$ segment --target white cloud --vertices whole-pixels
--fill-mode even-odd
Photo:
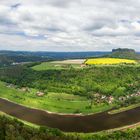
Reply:
[[[131,0],[66,0],[5,0],[1,0],[0,3],[0,49],[27,50],[36,50],[59,51],[84,51],[109,50],[113,48],[120,47],[130,47],[136,49],[140,51],[139,47],[140,39],[139,41],[140,33],[140,0],[135,1]]]

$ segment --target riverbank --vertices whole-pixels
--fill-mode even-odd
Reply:
[[[4,98],[0,97],[0,99],[2,99],[15,104],[18,105],[23,106],[21,107],[26,107],[30,109],[34,109],[39,111],[43,111],[49,114],[51,114],[63,116],[69,116],[67,115],[72,116],[84,116],[93,115],[96,113],[84,114],[81,113],[77,114],[63,113],[58,113],[45,110],[33,107],[32,107],[25,105],[17,103],[6,98]],[[102,112],[99,112],[95,114],[101,113]]]
[[[22,120],[13,116],[9,115],[8,114],[1,111],[0,112],[0,116],[5,116],[6,117],[14,120],[14,119],[19,121],[20,122],[21,122],[28,126],[35,128],[39,128],[40,126],[29,122],[24,120]]]

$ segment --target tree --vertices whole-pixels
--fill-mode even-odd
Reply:
[[[94,101],[94,94],[96,94],[92,91],[88,92],[88,94],[87,99],[90,100],[90,104],[89,106],[91,109]]]

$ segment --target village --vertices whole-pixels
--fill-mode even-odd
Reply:
[[[118,97],[118,98],[111,96],[103,95],[99,93],[94,94],[94,97],[92,98],[93,102],[100,103],[101,103],[105,102],[109,104],[113,104],[115,101],[119,101],[120,102],[124,101],[133,97],[137,97],[140,96],[140,91],[136,91],[138,92],[129,95],[123,96]],[[22,87],[20,88],[13,84],[7,84],[7,87],[10,88],[15,88],[23,92],[27,92],[27,93],[31,92],[31,89],[27,87]],[[46,93],[42,91],[36,91],[35,93],[37,97],[43,97]],[[57,99],[60,100],[60,99],[61,98]]]
[[[16,85],[11,84],[7,84],[7,87],[10,88],[15,88],[23,92],[31,92],[31,89],[27,87],[18,88]],[[38,97],[41,97],[45,95],[45,93],[40,91],[37,91],[36,94]]]

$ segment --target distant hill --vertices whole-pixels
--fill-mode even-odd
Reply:
[[[110,53],[108,52],[34,52],[18,51],[0,51],[0,67],[2,66],[6,66],[17,63],[28,62],[39,62],[52,60],[56,60],[71,59],[77,59],[84,58],[95,57],[105,55]]]
[[[10,64],[14,62],[9,58],[7,57],[8,56],[0,55],[0,66],[5,66]]]
[[[119,48],[117,49],[113,49],[111,54],[106,55],[105,57],[118,58],[130,59],[134,59],[139,60],[140,58],[140,54],[136,53],[135,50],[126,48]]]
[[[125,49],[118,48],[120,49],[113,49],[112,52],[35,52],[17,51],[0,51],[0,67],[4,66],[8,66],[13,64],[25,62],[39,62],[52,60],[56,60],[73,59],[84,59],[88,58],[103,57],[120,58],[135,59],[139,59],[140,61],[140,54],[136,53],[135,50],[131,49],[123,48]]]
[[[39,56],[27,55],[17,55],[19,54],[12,55],[6,54],[8,55],[4,54],[0,54],[0,67],[5,66],[14,65],[19,63],[28,62],[34,62],[45,61],[48,59],[45,57],[43,58]]]

